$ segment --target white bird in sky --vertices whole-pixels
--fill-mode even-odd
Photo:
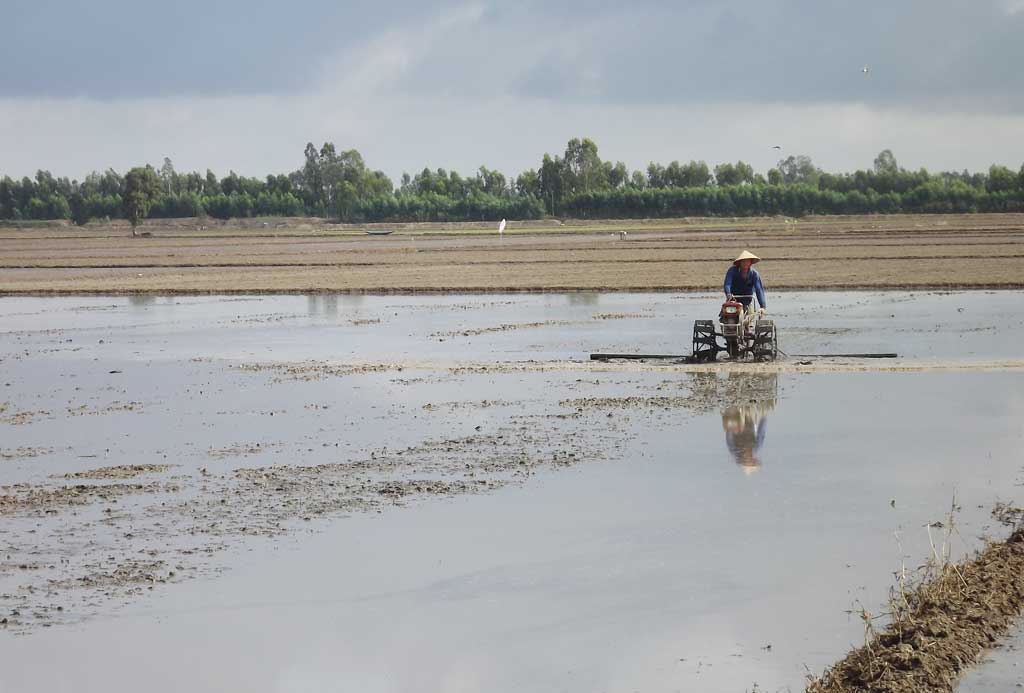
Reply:
[[[864,65],[861,70],[864,75],[868,75],[870,71],[870,67],[868,65]]]
[[[500,222],[498,226],[498,231],[499,235],[502,235],[506,227],[506,219],[503,218]]]

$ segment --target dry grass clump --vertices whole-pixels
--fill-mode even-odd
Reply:
[[[819,677],[812,678],[806,689],[807,693],[902,693],[952,690],[963,671],[978,660],[983,651],[1009,630],[1024,607],[1024,528],[1018,523],[1008,540],[993,543],[975,556],[959,562],[950,561],[944,543],[941,553],[937,550],[914,585],[909,584],[904,570],[891,594],[889,606],[889,625],[881,632],[874,632],[871,615],[862,612],[868,631],[865,645],[854,650]],[[1017,509],[1017,518],[1024,511]]]

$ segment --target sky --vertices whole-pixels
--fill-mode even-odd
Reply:
[[[994,162],[1020,169],[1024,152],[1024,0],[662,0],[535,2],[352,2],[321,0],[263,3],[240,0],[93,0],[0,0],[0,175],[33,175],[37,168],[78,179],[91,171],[173,161],[176,169],[261,176],[300,169],[306,142],[359,150],[369,166],[393,177],[439,167],[470,174],[482,165],[511,174],[538,167],[544,153],[561,154],[572,137],[591,137],[603,159],[624,162],[631,170],[674,160],[746,161],[763,173],[784,156],[801,153],[829,172],[868,168],[879,151],[889,148],[906,169],[984,170]]]

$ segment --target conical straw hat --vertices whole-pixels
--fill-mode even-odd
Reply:
[[[734,265],[738,264],[741,260],[747,259],[751,260],[751,264],[755,264],[760,261],[760,258],[745,249],[733,262]]]

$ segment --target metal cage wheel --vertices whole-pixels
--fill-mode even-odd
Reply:
[[[693,331],[692,356],[695,361],[711,361],[715,360],[719,348],[716,339],[715,330],[713,321],[707,320],[697,320],[694,324]]]

